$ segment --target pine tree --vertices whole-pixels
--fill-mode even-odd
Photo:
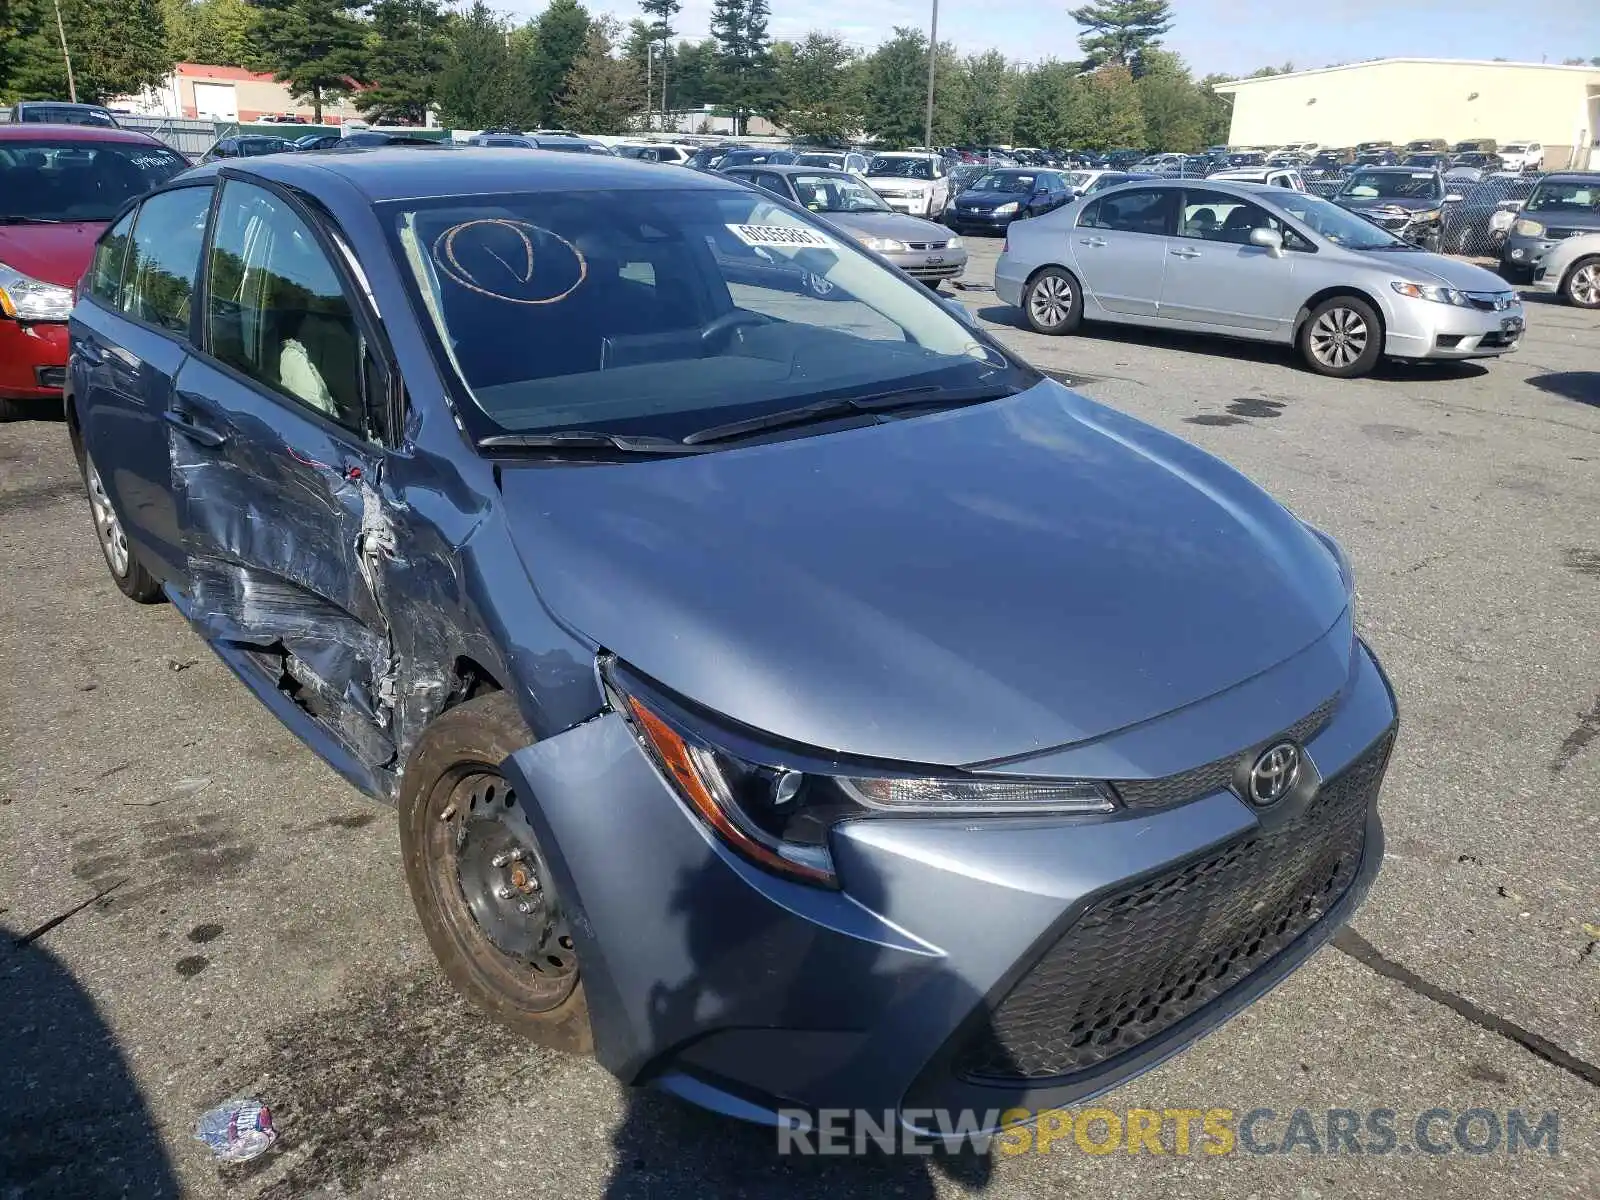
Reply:
[[[352,80],[360,72],[364,41],[363,28],[354,15],[364,0],[250,0],[258,15],[252,35],[251,63],[257,70],[272,71],[276,80],[287,85],[298,95],[310,99],[314,120],[320,124],[325,100],[349,91]]]
[[[585,51],[591,24],[589,12],[576,0],[551,0],[550,4],[526,29],[526,37],[523,43],[525,96],[523,100],[528,123],[539,128],[558,122],[561,101],[571,69]]]
[[[1144,71],[1142,59],[1145,51],[1158,45],[1161,37],[1172,28],[1173,18],[1168,0],[1092,0],[1088,4],[1068,11],[1073,20],[1087,30],[1078,40],[1086,56],[1086,66],[1091,69],[1107,65],[1125,67],[1137,77]]]
[[[601,23],[597,21],[591,25],[583,52],[570,70],[561,102],[560,116],[565,124],[586,133],[611,135],[628,132],[639,109],[642,83],[629,59],[612,57],[610,41]]]
[[[376,0],[370,8],[371,34],[362,77],[374,81],[374,86],[358,95],[357,106],[369,119],[389,124],[422,125],[438,95],[439,77],[450,49],[444,30],[446,21],[438,0]]]
[[[479,129],[506,124],[514,120],[513,90],[520,87],[508,45],[508,31],[504,22],[484,0],[477,0],[468,8],[450,18],[446,27],[446,50],[435,88],[441,122],[450,128]]]
[[[716,80],[721,102],[733,109],[736,133],[744,133],[751,113],[771,112],[776,103],[768,30],[769,10],[768,0],[713,0],[710,27],[715,49]]]
[[[158,0],[61,0],[61,20],[72,62],[72,83],[79,101],[101,101],[138,92],[167,78],[175,64]],[[70,96],[68,78],[52,0],[13,0],[0,15],[0,31],[9,26],[16,31],[2,49],[8,77],[0,82],[8,95],[22,99],[58,99]]]
[[[243,66],[249,56],[255,13],[244,0],[160,0],[172,55],[179,61],[218,65]]]

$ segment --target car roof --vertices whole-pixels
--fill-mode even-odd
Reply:
[[[142,132],[107,126],[91,126],[71,124],[33,123],[12,123],[0,125],[0,141],[21,140],[35,140],[45,137],[65,142],[120,142],[144,145],[166,145],[155,138]]]
[[[1425,173],[1413,166],[1408,166],[1403,165],[1367,165],[1360,167],[1364,172],[1375,174],[1385,174],[1408,175]]]
[[[1543,176],[1540,182],[1593,182],[1600,181],[1600,172],[1570,171],[1551,173]]]
[[[577,155],[559,152],[507,155],[495,149],[467,147],[434,154],[419,147],[351,148],[338,153],[282,155],[209,164],[187,174],[184,179],[221,171],[256,176],[317,195],[338,176],[373,202],[530,191],[651,190],[664,186],[659,166],[610,155]],[[673,189],[732,188],[738,185],[713,175],[685,172],[671,180]]]
[[[917,151],[879,151],[873,153],[872,157],[895,158],[907,158],[920,159],[941,158],[942,156],[933,152]]]
[[[847,172],[827,167],[810,166],[802,164],[749,164],[736,166],[726,169],[730,171],[756,171],[783,176],[798,175],[815,176],[820,175],[832,175],[855,180],[856,176]]]

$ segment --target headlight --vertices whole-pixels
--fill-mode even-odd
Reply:
[[[4,264],[0,264],[0,310],[5,316],[24,321],[66,321],[74,305],[71,289],[32,278]]]
[[[1442,217],[1442,209],[1418,211],[1411,213],[1411,220],[1414,222],[1428,222],[1440,220]]]
[[[1502,231],[1510,227],[1516,219],[1514,213],[1506,210],[1500,210],[1490,216],[1488,224],[1490,229],[1496,231]]]
[[[741,856],[778,875],[816,885],[838,886],[827,842],[830,828],[846,819],[918,815],[963,816],[1099,814],[1117,807],[1108,785],[1092,781],[983,778],[948,770],[912,776],[847,774],[837,770],[797,769],[788,753],[742,744],[738,753],[720,745],[690,719],[668,712],[668,704],[656,697],[641,698],[613,665],[603,670],[616,708],[626,717],[638,740],[690,812]]]
[[[996,207],[993,212],[995,216],[1002,216],[1014,214],[1018,211],[1020,205],[1016,202],[1009,202]]]
[[[962,249],[964,244],[959,236],[951,236],[946,243],[946,249]]]
[[[904,243],[896,239],[880,237],[866,237],[862,239],[862,244],[869,249],[883,253],[904,252],[907,248]]]
[[[1545,235],[1546,229],[1542,223],[1529,219],[1523,218],[1515,221],[1512,227],[1514,233],[1520,236],[1533,237],[1541,237]]]
[[[1463,293],[1452,288],[1429,285],[1422,285],[1405,281],[1395,281],[1390,285],[1396,293],[1411,298],[1464,307],[1471,307],[1471,300]]]

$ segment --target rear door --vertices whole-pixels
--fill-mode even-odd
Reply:
[[[380,591],[381,564],[394,550],[395,533],[378,494],[387,407],[374,321],[358,300],[334,236],[288,193],[225,177],[207,250],[201,346],[179,372],[171,416],[173,471],[182,482],[182,518],[191,614],[204,636],[264,671],[264,685],[283,689],[367,768],[381,767],[392,759],[393,654]]]
[[[87,451],[140,561],[158,578],[184,587],[184,554],[169,447],[169,412],[176,378],[189,354],[194,294],[204,232],[215,189],[208,183],[155,193],[116,224],[97,248],[84,304],[78,306],[72,325],[75,400]]]
[[[1171,229],[1173,204],[1179,194],[1175,189],[1133,188],[1113,191],[1084,207],[1077,227],[1071,230],[1071,251],[1085,287],[1108,313],[1154,318],[1158,313],[1163,279],[1167,269],[1167,237]]]
[[[1294,285],[1294,274],[1299,252],[1292,249],[1281,258],[1249,242],[1255,228],[1277,229],[1289,246],[1304,245],[1293,231],[1261,206],[1226,192],[1197,188],[1184,190],[1173,237],[1167,240],[1168,263],[1161,292],[1160,319],[1187,324],[1199,324],[1235,332],[1287,336],[1300,301]]]

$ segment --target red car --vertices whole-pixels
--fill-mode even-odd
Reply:
[[[26,415],[36,401],[60,400],[67,358],[67,319],[74,301],[73,289],[87,268],[96,240],[125,203],[190,166],[186,159],[149,135],[107,127],[28,124],[0,125],[0,418]]]

